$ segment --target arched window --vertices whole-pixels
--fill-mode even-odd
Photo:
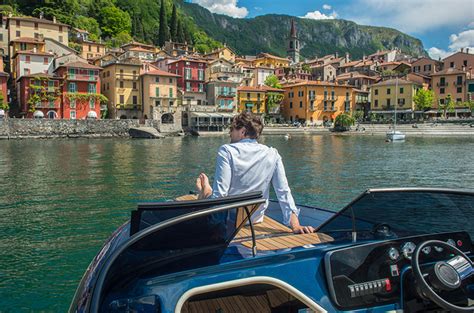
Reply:
[[[161,123],[164,124],[172,124],[174,121],[173,115],[170,113],[165,113],[167,114],[163,114],[161,118]]]
[[[121,114],[120,119],[127,119],[127,116],[126,115],[122,115]]]
[[[57,117],[57,113],[54,111],[48,111],[47,114],[47,118],[52,119],[58,118]]]

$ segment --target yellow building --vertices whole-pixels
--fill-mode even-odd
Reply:
[[[330,122],[334,121],[337,116],[342,113],[351,113],[354,108],[353,98],[353,87],[346,85],[340,85],[332,83],[317,81],[306,81],[282,86],[285,91],[282,107],[282,114],[285,119],[289,121],[297,121],[311,125],[320,125],[326,121]]]
[[[143,113],[145,118],[159,120],[164,124],[175,124],[176,120],[180,117],[180,114],[176,114],[178,110],[178,99],[177,78],[180,76],[167,72],[163,71],[151,66],[149,66],[141,75],[141,83],[143,87]]]
[[[257,55],[255,60],[253,60],[252,65],[255,67],[267,67],[272,68],[289,67],[290,63],[289,59],[276,56],[272,55],[268,53],[261,53]]]
[[[68,46],[68,41],[70,26],[56,21],[57,19],[49,20],[41,18],[28,17],[25,16],[21,17],[12,17],[8,18],[7,25],[9,40],[11,41],[19,38],[26,37],[33,38],[40,41],[43,38],[49,38],[57,41],[67,46]],[[11,46],[10,53],[10,57],[14,54]]]
[[[237,88],[238,98],[238,112],[242,112],[244,111],[251,112],[255,114],[262,114],[267,113],[266,103],[267,97],[267,92],[279,92],[283,93],[283,89],[278,89],[265,86],[254,87],[252,86],[242,86]]]
[[[127,62],[113,61],[109,63],[103,64],[103,68],[101,80],[102,82],[102,92],[109,100],[108,106],[109,118],[119,118],[123,119],[130,118],[142,118],[142,102],[140,82],[140,74],[141,64],[137,63]]]
[[[395,103],[397,103],[397,114],[399,119],[403,119],[406,117],[412,117],[416,109],[416,106],[413,100],[413,98],[418,90],[423,87],[420,83],[402,79],[393,79],[389,79],[370,86],[371,98],[371,113],[383,114],[390,118],[394,113]]]
[[[106,51],[106,47],[105,44],[95,42],[91,41],[82,41],[81,43],[80,41],[81,49],[81,57],[88,60],[98,58],[105,55]]]
[[[225,45],[224,47],[215,50],[209,53],[205,54],[204,55],[205,58],[208,58],[213,60],[218,59],[224,59],[230,62],[235,62],[236,55],[234,51]]]

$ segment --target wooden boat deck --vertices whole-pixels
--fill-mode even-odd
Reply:
[[[253,225],[256,238],[257,251],[267,251],[292,248],[318,244],[333,241],[333,238],[323,233],[298,234],[294,234],[290,228],[265,215],[263,222],[259,223]],[[248,248],[252,248],[253,244],[251,230],[249,225],[244,225],[240,230],[232,241],[234,243],[239,243]],[[179,201],[192,200],[196,200],[197,196],[192,194],[179,197],[175,199]]]
[[[268,313],[286,303],[295,300],[295,298],[282,289],[274,289],[255,295],[232,295],[200,300],[193,300],[187,301],[183,307],[181,312],[186,313],[211,312],[233,313],[244,312],[257,312]]]

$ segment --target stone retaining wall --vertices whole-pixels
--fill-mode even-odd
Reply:
[[[177,128],[160,125],[159,121],[146,120],[144,125],[139,125],[139,120],[133,119],[111,120],[60,120],[38,119],[10,119],[0,119],[0,139],[27,138],[45,138],[68,137],[130,137],[128,132],[131,127],[138,127],[142,126],[153,127],[162,132],[176,132],[181,130]]]

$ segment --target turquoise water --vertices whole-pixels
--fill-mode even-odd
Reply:
[[[113,230],[128,219],[130,211],[139,201],[169,199],[188,192],[194,188],[194,181],[199,172],[213,173],[215,154],[219,146],[229,140],[225,137],[182,138],[178,137],[159,140],[88,139],[68,140],[34,140],[0,141],[0,312],[66,311],[79,280],[90,261]],[[474,138],[408,138],[405,143],[385,143],[382,137],[359,137],[320,135],[295,135],[288,142],[281,136],[267,136],[260,141],[278,148],[283,158],[289,182],[297,202],[337,210],[365,189],[371,187],[429,186],[459,188],[474,188]]]

